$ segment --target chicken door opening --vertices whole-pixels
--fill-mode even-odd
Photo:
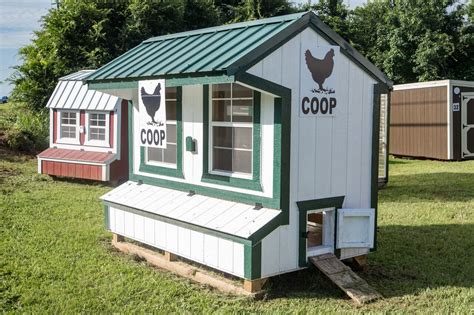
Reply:
[[[315,211],[307,214],[307,253],[308,257],[334,252],[334,213],[334,209],[327,209],[329,210]]]

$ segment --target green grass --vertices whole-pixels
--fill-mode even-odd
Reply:
[[[474,294],[474,161],[461,163],[425,161],[392,160],[390,183],[380,194],[378,249],[369,256],[369,269],[361,275],[384,295],[384,299],[368,305],[357,307],[317,271],[312,269],[274,278],[266,300],[253,301],[246,298],[224,295],[166,272],[152,268],[142,261],[115,251],[110,244],[111,235],[104,230],[103,209],[97,197],[112,188],[103,185],[77,181],[54,180],[46,176],[36,174],[36,160],[0,149],[0,310],[10,312],[42,313],[113,312],[187,312],[192,313],[233,312],[302,313],[371,311],[375,312],[398,311],[402,312],[445,313],[452,312],[473,313]]]

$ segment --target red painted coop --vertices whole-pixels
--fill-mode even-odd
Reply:
[[[38,172],[55,176],[77,178],[101,181],[111,181],[118,182],[128,179],[128,146],[127,133],[128,117],[127,102],[116,96],[88,89],[87,85],[82,81],[95,70],[83,70],[61,78],[47,104],[50,112],[50,147],[38,155]]]

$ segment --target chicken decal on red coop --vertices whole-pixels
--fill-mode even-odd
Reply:
[[[140,124],[139,141],[143,147],[151,147],[166,148],[166,114],[165,89],[165,80],[148,80],[139,82],[139,108]]]
[[[302,52],[302,56],[300,64],[301,82],[300,87],[301,89],[300,116],[304,117],[317,116],[330,116],[335,114],[337,105],[337,63],[339,56],[339,46],[331,46],[327,45],[323,46],[303,47]]]

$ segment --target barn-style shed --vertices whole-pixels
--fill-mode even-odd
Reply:
[[[128,142],[127,138],[128,112],[128,102],[112,95],[88,89],[87,85],[82,81],[95,70],[83,70],[61,78],[47,104],[50,111],[50,147],[38,155],[38,172],[51,175],[105,181],[120,181],[128,179]]]
[[[380,116],[381,97],[386,99],[391,83],[385,75],[310,12],[296,14],[151,38],[99,69],[86,79],[90,88],[129,100],[130,173],[128,182],[102,196],[105,208],[107,230],[249,281],[265,278],[308,267],[309,258],[330,253],[342,259],[368,254],[376,245],[376,230]],[[158,117],[166,112],[165,130],[156,132],[148,128],[161,128]],[[152,106],[151,96],[167,108]],[[166,138],[166,148],[153,146],[161,144],[161,135]]]
[[[474,158],[474,81],[443,80],[434,81],[395,85],[391,94],[392,102],[392,108],[390,122],[390,132],[391,136],[390,153],[396,156],[427,158],[443,160],[461,160]]]

